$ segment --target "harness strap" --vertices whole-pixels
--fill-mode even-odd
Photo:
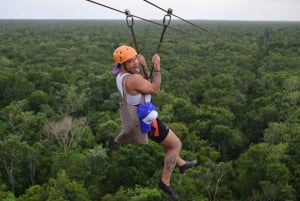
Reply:
[[[150,132],[150,136],[157,137],[159,136],[159,130],[158,123],[157,119],[156,119],[152,121],[152,128]]]

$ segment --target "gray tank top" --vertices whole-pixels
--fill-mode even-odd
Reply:
[[[141,103],[141,98],[142,94],[132,95],[128,93],[127,94],[127,102],[133,105],[137,105]],[[130,73],[125,73],[123,74],[119,73],[116,78],[117,86],[118,89],[122,96],[123,98],[123,88],[122,83],[123,79],[126,75],[130,75]],[[150,94],[146,94],[145,97],[145,102],[150,102],[151,100],[151,96]]]

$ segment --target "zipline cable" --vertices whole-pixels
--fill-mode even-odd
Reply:
[[[199,29],[210,34],[211,34],[216,37],[220,37],[216,34],[215,34],[208,30],[193,23],[187,20],[176,15],[172,13],[170,14],[177,18]],[[144,1],[153,6],[163,11],[168,12],[168,11],[153,3],[147,0],[144,0]]]
[[[209,34],[212,34],[209,36],[214,36],[217,41],[220,41],[225,43],[223,44],[232,45],[236,45],[234,46],[239,47],[248,51],[248,48],[242,47],[240,43],[239,42],[229,38],[216,34],[206,29],[191,22],[176,15],[172,13],[171,14],[171,15],[197,28]],[[144,1],[157,8],[163,11],[167,12],[169,12],[164,9],[147,0],[144,0]]]
[[[125,12],[111,7],[92,0],[85,0],[95,4],[105,7],[112,10],[116,11],[120,13],[126,14]],[[131,15],[134,17],[150,23],[155,24],[159,26],[165,26],[162,24],[158,23],[154,21],[149,20],[135,15]],[[193,36],[193,34],[187,32],[171,27],[168,28],[171,29],[175,31],[180,32],[184,34],[187,34]]]
[[[230,45],[234,45],[242,48],[240,44],[236,42],[231,39],[223,37],[223,36],[216,34],[208,30],[193,23],[176,15],[172,13],[169,13],[173,16],[199,29],[211,35],[208,36],[214,36],[214,38],[218,41],[223,42],[225,44]],[[168,9],[168,11],[153,3],[147,0],[142,0],[149,4],[163,11],[168,12],[170,11]],[[247,50],[249,49],[247,48],[246,48]],[[244,47],[243,49],[245,49]]]

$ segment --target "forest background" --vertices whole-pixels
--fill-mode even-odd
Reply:
[[[112,141],[120,131],[119,104],[121,100],[111,69],[114,65],[112,54],[115,48],[122,44],[134,45],[130,31],[124,20],[0,20],[0,201],[154,201],[167,199],[156,188],[162,169],[163,151],[160,146],[152,142],[145,146],[117,145]],[[300,22],[193,21],[198,25],[207,29],[209,33],[175,20],[170,26],[193,34],[184,34],[167,28],[160,51],[162,76],[163,81],[160,94],[152,98],[159,111],[159,116],[181,139],[183,144],[182,157],[188,160],[197,158],[200,165],[181,176],[177,168],[172,179],[172,186],[184,201],[259,201],[263,200],[282,201],[300,200]],[[158,44],[162,28],[145,22],[137,21],[134,27],[140,51],[148,61],[148,67]]]

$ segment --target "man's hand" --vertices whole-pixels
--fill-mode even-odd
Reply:
[[[156,71],[160,71],[160,57],[157,53],[155,54],[154,55],[152,59],[152,62],[154,66],[154,70]]]
[[[146,66],[147,68],[147,66],[144,56],[140,54],[137,55],[137,56],[139,63],[142,67]]]
[[[138,53],[137,57],[140,65],[142,66],[145,78],[148,79],[150,78],[150,74],[148,69],[147,64],[143,55],[139,54]]]

